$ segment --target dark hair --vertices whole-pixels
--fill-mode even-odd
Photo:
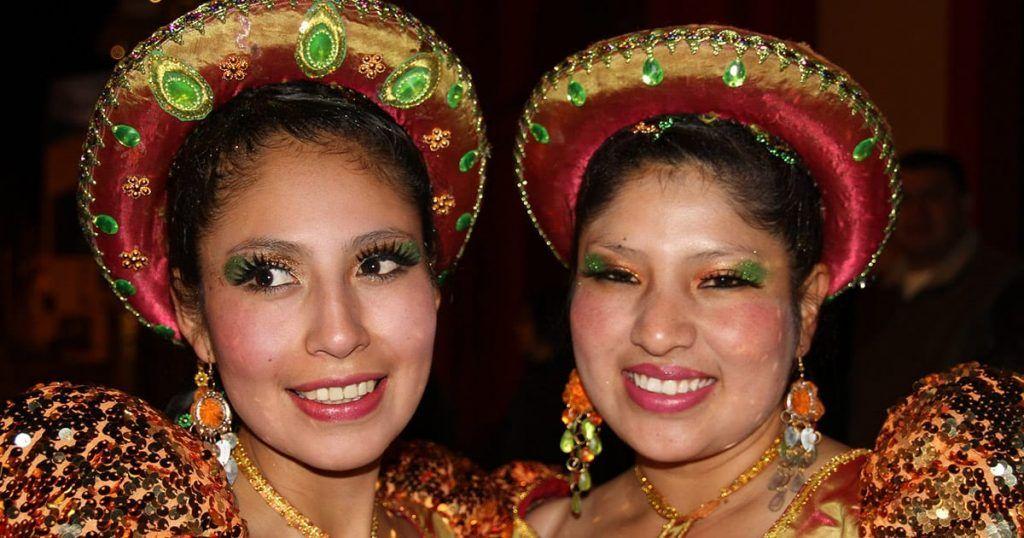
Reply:
[[[789,251],[794,302],[798,298],[803,283],[821,257],[823,220],[820,193],[807,171],[792,152],[766,134],[735,122],[703,116],[662,116],[644,121],[645,129],[626,128],[607,139],[592,157],[585,171],[576,206],[574,248],[576,252],[582,230],[604,209],[635,172],[647,165],[698,165],[711,173],[711,177],[728,193],[736,210],[746,222],[781,239]]]
[[[955,157],[947,152],[936,150],[915,150],[902,156],[899,161],[900,166],[903,171],[924,170],[936,170],[945,171],[953,182],[954,186],[959,194],[966,194],[968,190],[964,168],[961,162]]]
[[[282,138],[325,147],[333,151],[351,152],[359,164],[377,172],[418,210],[429,260],[435,243],[430,208],[431,193],[428,173],[421,154],[408,134],[394,120],[367,98],[349,89],[306,81],[300,81],[248,88],[209,115],[190,133],[178,151],[169,171],[167,218],[169,267],[180,272],[174,291],[185,308],[194,309],[201,304],[198,243],[228,198],[253,181],[247,171],[262,150],[281,144]]]

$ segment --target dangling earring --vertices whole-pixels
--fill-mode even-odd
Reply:
[[[212,445],[220,463],[224,467],[229,483],[233,484],[238,472],[237,464],[230,453],[239,442],[232,430],[232,416],[231,409],[223,393],[212,388],[213,376],[213,362],[206,362],[206,372],[200,365],[194,378],[197,387],[189,413],[178,416],[178,424],[185,428],[189,428],[207,444]]]
[[[770,489],[777,492],[768,505],[771,510],[777,511],[783,507],[787,488],[795,493],[807,482],[803,472],[816,458],[816,447],[822,436],[816,429],[816,423],[824,414],[824,406],[818,395],[818,389],[814,383],[806,379],[802,357],[797,357],[798,377],[791,385],[785,401],[785,408],[781,414],[781,419],[785,426],[780,452],[781,460],[778,470],[769,485]]]
[[[581,513],[581,494],[591,489],[592,484],[589,468],[590,464],[603,449],[599,434],[599,427],[603,421],[600,415],[594,410],[575,369],[571,373],[563,393],[563,401],[567,405],[562,415],[562,421],[566,428],[560,442],[560,449],[569,456],[565,465],[570,474],[571,506],[572,513],[577,516]]]

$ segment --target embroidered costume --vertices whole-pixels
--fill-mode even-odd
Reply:
[[[788,164],[804,166],[820,190],[824,229],[822,262],[829,267],[829,297],[864,284],[893,228],[900,194],[897,165],[890,130],[882,113],[848,74],[806,46],[735,28],[716,26],[682,26],[633,33],[599,42],[567,58],[540,78],[520,120],[516,148],[518,185],[525,208],[544,241],[563,264],[574,258],[573,242],[575,207],[589,160],[609,137],[628,130],[632,135],[657,137],[675,121],[732,122],[745,126],[770,154]],[[766,536],[908,536],[926,534],[1013,536],[1024,534],[1024,485],[1017,480],[1024,467],[1024,378],[973,364],[925,379],[918,392],[892,411],[874,451],[853,450],[832,459],[804,482],[794,482],[799,491]],[[548,479],[522,492],[515,507],[518,536],[536,535],[521,517],[545,497],[573,495],[573,510],[578,512],[580,492],[590,489],[586,453],[593,438],[565,418],[568,427],[562,448],[569,456],[567,476]],[[799,409],[801,428],[787,428],[778,447],[784,467],[791,451],[812,451],[819,437],[811,426],[818,416],[814,386],[800,377],[801,389],[787,398],[787,411]],[[663,535],[680,536],[701,516],[667,516],[652,505],[667,520]]]
[[[182,341],[171,298],[166,232],[167,178],[176,153],[192,129],[212,111],[248,88],[307,79],[357,92],[373,101],[408,133],[423,156],[433,195],[432,222],[438,241],[433,268],[442,283],[457,262],[474,226],[483,193],[485,165],[490,152],[473,83],[459,60],[434,32],[398,7],[370,0],[227,0],[203,4],[152,34],[119,62],[92,115],[81,160],[79,206],[82,226],[102,273],[124,305],[140,322],[168,339]],[[172,423],[137,398],[108,389],[57,384],[39,386],[3,405],[0,429],[0,535],[44,534],[64,536],[157,534],[237,536],[247,534],[228,483],[239,470],[231,453],[238,440],[225,426],[231,410],[208,386],[213,376],[200,371],[196,378],[201,390],[191,413]],[[494,496],[509,495],[496,483],[483,488],[463,484],[478,470],[437,447],[424,451],[416,468],[399,456],[393,468],[381,470],[380,502],[384,509],[409,520],[423,535],[492,534],[512,521]],[[433,468],[431,487],[402,475]],[[206,433],[201,440],[185,429],[189,426]]]

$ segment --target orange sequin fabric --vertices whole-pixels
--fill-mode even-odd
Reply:
[[[59,383],[37,386],[0,407],[0,536],[111,536],[162,535],[245,536],[245,528],[218,460],[202,443],[141,400],[116,390]]]
[[[986,536],[992,538],[1010,538],[1024,535],[1024,429],[1024,376],[972,363],[958,366],[946,373],[928,376],[917,383],[915,393],[891,410],[862,473],[862,513],[860,527],[862,535],[881,537],[923,536]]]

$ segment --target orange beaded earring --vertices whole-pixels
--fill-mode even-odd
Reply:
[[[817,457],[816,447],[821,439],[821,434],[816,429],[816,423],[823,416],[825,409],[818,395],[818,389],[814,383],[806,379],[802,357],[797,357],[798,377],[791,385],[785,400],[785,408],[780,415],[785,426],[782,442],[779,447],[781,459],[778,470],[769,485],[770,489],[777,492],[770,502],[769,508],[775,512],[783,507],[787,489],[797,493],[806,481],[804,471]]]
[[[560,449],[569,456],[565,467],[570,472],[571,510],[577,517],[581,512],[582,493],[587,492],[592,485],[589,467],[595,458],[603,450],[599,434],[600,426],[603,421],[601,417],[594,409],[583,387],[575,368],[571,373],[563,393],[563,400],[566,406],[561,419],[566,428],[560,442]]]
[[[178,424],[186,428],[191,428],[204,442],[215,446],[219,461],[224,468],[230,484],[237,476],[237,464],[231,455],[232,449],[238,444],[237,437],[232,430],[232,412],[223,392],[213,389],[213,362],[207,362],[205,372],[201,365],[194,378],[197,388],[194,394],[192,406],[189,413],[178,416]]]

